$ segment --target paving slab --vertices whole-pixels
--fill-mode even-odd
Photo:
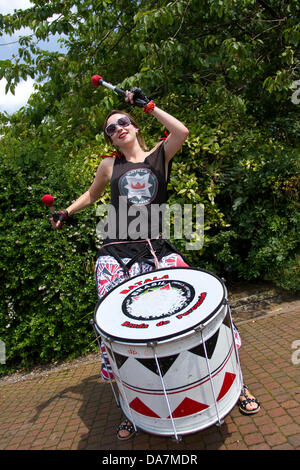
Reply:
[[[122,416],[121,410],[117,408],[109,383],[100,380],[100,354],[93,354],[85,360],[66,363],[63,367],[36,374],[28,374],[20,379],[0,379],[0,450],[78,450],[115,451],[121,452],[142,450],[147,452],[162,451],[169,452],[215,450],[300,450],[300,444],[300,299],[278,303],[269,303],[262,314],[244,320],[242,315],[237,315],[236,323],[242,338],[242,345],[240,355],[244,379],[250,390],[261,402],[261,410],[256,416],[242,416],[236,405],[220,427],[214,426],[196,433],[184,436],[181,442],[175,442],[169,437],[153,435],[140,431],[135,438],[124,442],[119,441],[115,435]]]

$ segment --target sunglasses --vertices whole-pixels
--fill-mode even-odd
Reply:
[[[124,116],[120,118],[119,118],[116,123],[112,123],[108,125],[105,129],[105,133],[110,137],[112,137],[115,133],[117,129],[117,125],[123,128],[128,127],[131,123],[131,122],[129,118],[130,117]]]

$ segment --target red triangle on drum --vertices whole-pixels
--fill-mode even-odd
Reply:
[[[159,416],[146,405],[137,397],[135,399],[131,401],[130,406],[133,410],[143,415],[151,417],[160,418],[160,416]]]
[[[177,418],[186,416],[202,411],[210,406],[207,405],[199,402],[198,402],[186,397],[174,411],[172,414],[173,418]]]
[[[222,387],[217,398],[217,402],[218,401],[228,392],[232,385],[235,379],[236,375],[228,372],[226,372]]]

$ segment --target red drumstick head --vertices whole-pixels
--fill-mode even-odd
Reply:
[[[52,207],[54,202],[54,198],[53,196],[49,194],[45,194],[42,198],[43,199],[41,199],[44,205],[48,207]]]
[[[100,86],[100,80],[104,80],[103,79],[102,77],[98,75],[93,75],[95,76],[92,76],[91,80],[93,85],[96,86]]]

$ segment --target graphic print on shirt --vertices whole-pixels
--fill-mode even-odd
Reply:
[[[155,198],[157,193],[158,187],[158,182],[157,178],[152,171],[146,168],[138,168],[140,169],[131,170],[127,172],[120,178],[119,183],[119,190],[121,196],[126,196],[131,204],[139,204],[146,205],[151,203]]]

